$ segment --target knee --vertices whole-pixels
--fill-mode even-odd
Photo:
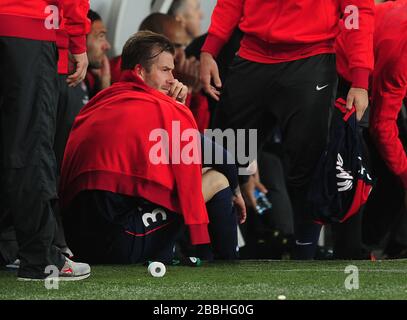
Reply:
[[[229,188],[229,183],[226,177],[221,173],[213,170],[213,177],[212,184],[213,182],[211,189],[212,187],[212,192],[215,194],[222,190],[227,188],[228,186]]]
[[[222,190],[223,190],[229,187],[229,183],[227,179],[224,175],[219,172],[214,170],[210,170],[203,175],[202,180],[202,191],[204,196],[205,202],[209,201],[216,194]]]

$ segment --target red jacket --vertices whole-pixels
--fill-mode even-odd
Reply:
[[[57,41],[59,47],[69,49],[70,53],[77,54],[86,52],[86,35],[89,31],[90,25],[87,15],[89,8],[89,0],[31,0],[27,1],[17,0],[1,0],[0,5],[0,36],[5,36],[22,38],[36,40],[53,41]],[[55,6],[59,8],[59,29],[50,29],[46,27],[47,18],[51,15],[53,7],[49,6]],[[64,40],[64,33],[68,34]],[[68,55],[63,53],[65,59]]]
[[[372,103],[370,114],[370,131],[378,147],[379,151],[389,167],[395,174],[399,175],[405,188],[407,188],[407,160],[403,146],[398,137],[399,133],[396,121],[404,99],[406,95],[407,83],[407,0],[399,0],[395,2],[385,2],[376,6],[375,19],[374,44],[375,66],[372,76],[370,95]],[[341,34],[337,39],[336,45],[338,73],[346,80],[350,82],[350,75],[347,57],[345,53],[347,49],[346,39]]]
[[[173,120],[180,124],[179,136],[176,141],[182,154],[194,145],[193,141],[185,141],[184,134],[191,130],[197,133],[196,124],[189,109],[160,92],[149,87],[132,71],[123,71],[122,80],[99,93],[84,107],[76,118],[66,146],[61,172],[61,183],[60,188],[61,202],[64,207],[82,190],[103,190],[126,195],[141,197],[183,215],[184,219],[190,230],[192,244],[209,243],[209,236],[207,228],[208,218],[202,192],[202,169],[199,155],[199,163],[184,164],[181,160],[176,163],[172,139],[176,132],[172,130]],[[154,129],[165,130],[168,135],[170,164],[152,162],[150,153],[163,137],[150,138]],[[195,141],[200,143],[199,134]]]
[[[189,107],[193,115],[198,127],[198,130],[203,134],[205,129],[208,129],[210,122],[210,116],[209,105],[207,97],[201,92],[194,93],[188,94],[187,99],[185,105]]]
[[[121,77],[121,55],[120,55],[113,58],[109,61],[111,73],[111,82],[112,84],[119,81]]]
[[[193,94],[188,94],[187,99],[185,105],[189,107],[193,114],[199,130],[202,134],[206,128],[208,130],[210,119],[210,114],[208,101],[206,97],[202,93],[198,92]],[[121,76],[121,55],[113,58],[109,60],[111,72],[111,82],[112,84],[120,80]]]
[[[207,39],[202,49],[216,57],[222,47],[228,40],[237,25],[246,34],[242,40],[239,55],[248,60],[261,63],[276,63],[296,60],[325,53],[334,53],[334,41],[339,31],[338,22],[348,6],[358,7],[359,11],[359,30],[347,30],[348,41],[353,44],[349,52],[353,86],[367,88],[369,71],[373,69],[373,59],[372,44],[374,4],[373,0],[275,0],[271,1],[259,0],[219,0],[213,12]],[[344,14],[345,18],[350,14]]]
[[[370,129],[382,156],[389,167],[394,173],[400,177],[405,189],[407,189],[407,159],[405,150],[399,138],[399,133],[397,123],[397,118],[401,108],[403,100],[407,94],[407,0],[399,0],[395,2],[387,2],[377,6],[376,22],[374,39],[375,49],[375,67],[372,78],[372,107],[370,117]]]

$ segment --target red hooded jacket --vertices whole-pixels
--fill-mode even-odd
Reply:
[[[77,54],[86,52],[86,35],[89,31],[90,27],[90,22],[87,18],[87,14],[89,9],[89,0],[31,0],[27,1],[17,0],[1,0],[0,5],[0,36],[4,36],[47,41],[56,41],[59,48],[69,49],[70,53]],[[47,28],[47,23],[51,22],[53,26],[57,25],[53,19],[51,19],[55,7],[57,7],[60,21],[58,29],[51,28]],[[59,66],[67,69],[67,50],[59,53],[62,55]]]
[[[174,147],[172,140],[176,132],[172,130],[173,121],[179,121],[181,135],[191,128],[197,133],[197,127],[190,110],[186,107],[160,92],[149,87],[132,71],[123,71],[121,80],[98,94],[84,107],[76,118],[66,146],[61,172],[60,192],[62,205],[66,206],[81,190],[103,190],[126,195],[141,197],[183,215],[184,219],[190,230],[192,244],[210,243],[207,227],[208,217],[202,193],[202,176],[200,163],[185,164],[181,161],[174,163],[175,155],[172,151]],[[150,160],[150,152],[158,143],[149,139],[154,129],[164,129],[168,135],[170,164],[161,163],[155,164]],[[191,144],[178,137],[179,148],[182,152]],[[199,135],[196,141],[200,143]]]
[[[208,101],[205,95],[199,92],[198,93],[188,94],[187,99],[185,105],[189,107],[194,117],[200,132],[203,133],[205,129],[208,129],[210,121],[210,114]],[[112,84],[120,80],[121,76],[121,56],[113,57],[110,61],[111,76],[111,80]],[[92,82],[91,77],[87,78],[89,84]]]
[[[375,66],[372,76],[370,95],[372,103],[370,114],[370,131],[376,142],[380,153],[391,170],[400,177],[403,184],[407,190],[407,157],[399,137],[397,118],[401,108],[403,100],[407,93],[407,0],[398,0],[377,4],[375,12],[374,49]],[[338,72],[345,80],[350,81],[349,62],[345,53],[347,49],[346,40],[341,34],[337,39],[336,47]]]
[[[237,25],[244,33],[239,52],[239,56],[248,60],[261,63],[277,63],[291,61],[326,53],[334,53],[334,41],[339,31],[338,24],[341,17],[353,17],[356,7],[358,11],[359,29],[349,29],[346,33],[347,39],[352,45],[348,53],[351,68],[353,87],[367,88],[369,73],[373,68],[373,56],[372,43],[374,11],[374,0],[275,0],[271,1],[257,0],[218,0],[212,16],[207,38],[202,50],[211,53],[215,58],[223,46],[228,40]]]

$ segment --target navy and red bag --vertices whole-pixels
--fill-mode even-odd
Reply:
[[[363,152],[362,138],[358,130],[355,106],[350,110],[346,109],[346,103],[344,99],[340,98],[336,100],[329,135],[329,142],[317,166],[310,188],[308,196],[308,201],[309,209],[315,221],[322,224],[331,223],[341,223],[358,213],[363,204],[366,202],[373,187],[373,181],[366,167]]]

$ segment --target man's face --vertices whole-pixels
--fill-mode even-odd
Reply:
[[[200,6],[200,0],[186,0],[186,4],[185,9],[182,15],[184,20],[186,30],[191,37],[193,38],[198,37],[201,33],[201,21],[203,18],[203,13]]]
[[[188,35],[185,29],[181,23],[179,22],[178,22],[166,27],[164,35],[172,42],[175,48],[175,61],[178,61],[180,56],[184,55],[184,51],[190,40]]]
[[[143,79],[146,84],[151,87],[158,90],[164,94],[168,94],[169,90],[174,79],[172,72],[174,68],[174,56],[170,53],[164,51],[156,58],[149,71],[148,71],[141,66],[138,72],[139,76]]]
[[[89,67],[92,68],[97,69],[101,68],[104,57],[106,53],[111,47],[109,42],[107,41],[106,34],[107,31],[102,21],[98,20],[93,22],[91,28],[91,32],[87,36],[87,52],[89,63]]]

